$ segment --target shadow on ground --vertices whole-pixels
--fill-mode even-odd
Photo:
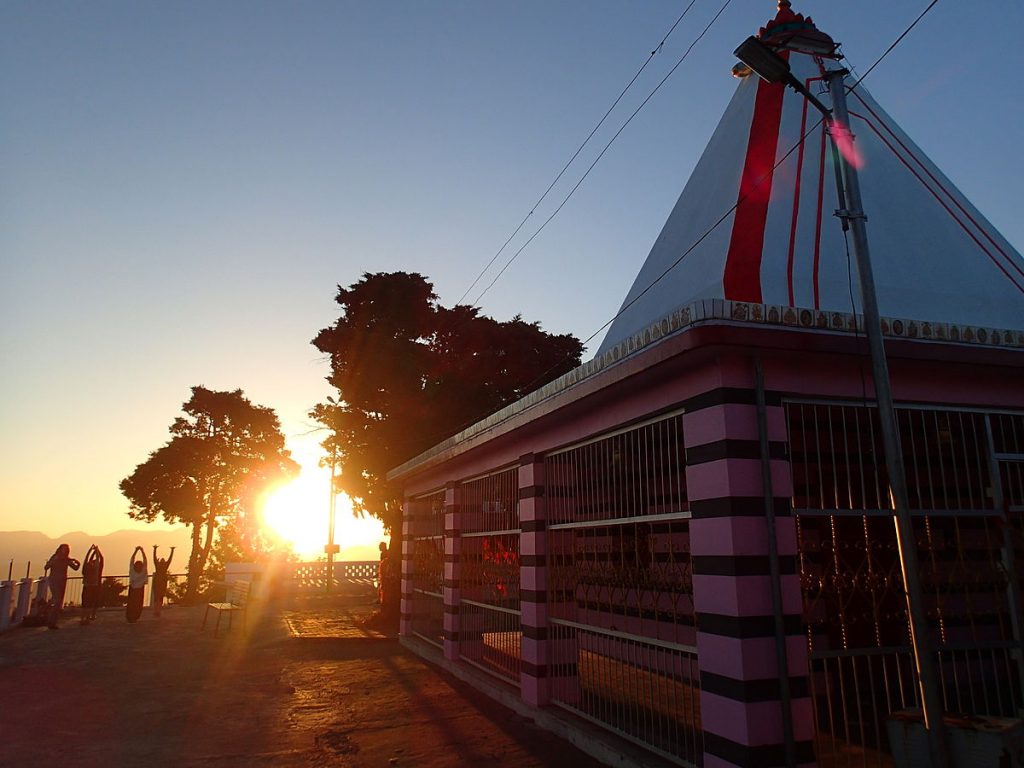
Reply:
[[[375,611],[372,592],[350,589],[340,594],[304,598],[291,604],[254,605],[244,622],[237,621],[230,633],[199,632],[204,608],[171,607],[158,619],[147,612],[137,624],[127,624],[121,612],[103,613],[95,623],[83,627],[70,617],[59,632],[20,628],[0,637],[0,672],[5,702],[0,724],[0,765],[7,766],[206,766],[413,766],[431,768],[485,764],[494,768],[598,765],[584,754],[406,651],[394,636],[366,629],[362,621]]]

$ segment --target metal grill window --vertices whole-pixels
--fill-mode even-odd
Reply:
[[[680,764],[700,765],[702,758],[696,643],[681,414],[675,414],[560,451],[544,458],[548,515],[548,609],[553,701]]]
[[[444,614],[443,593],[444,558],[444,491],[413,499],[411,503],[412,521],[413,558],[411,623],[413,632],[428,641],[440,646],[443,641],[443,618]]]
[[[518,472],[513,468],[463,483],[460,487],[461,572],[460,629],[460,654],[465,660],[518,685],[520,672],[520,643],[521,637],[519,544],[520,534]]]
[[[551,455],[546,460],[548,524],[574,523],[665,514],[675,516],[688,509],[685,486],[685,451],[682,439],[682,418],[681,414],[615,433]]]
[[[816,707],[818,760],[821,765],[890,764],[887,722],[892,712],[918,706],[900,563],[875,408],[854,405],[793,403],[786,405],[804,608],[811,663],[812,696]],[[918,550],[920,574],[946,710],[973,715],[1014,715],[1024,701],[1020,664],[1020,609],[1012,604],[1020,582],[1011,583],[1013,551],[1006,529],[1020,529],[1020,515],[1008,514],[1009,527],[1002,524],[1001,497],[1012,495],[1013,474],[1005,460],[1012,457],[1022,416],[902,406],[897,413]]]
[[[991,417],[993,444],[993,451],[1001,471],[1003,501],[1019,528],[1024,510],[1024,415],[996,414]]]

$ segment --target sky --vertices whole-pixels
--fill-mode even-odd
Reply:
[[[275,409],[311,489],[315,487],[319,440],[305,414],[328,394],[326,362],[308,342],[339,315],[334,293],[369,271],[418,271],[431,279],[443,304],[457,302],[681,13],[689,2],[581,0],[349,2],[97,2],[0,3],[0,530],[103,533],[134,526],[117,483],[168,439],[167,429],[194,385],[243,391],[255,402]],[[501,321],[519,314],[553,332],[588,338],[613,317],[735,89],[732,50],[774,15],[773,1],[733,0],[692,52],[628,126],[566,206],[476,303]],[[1019,185],[1024,172],[1022,72],[1024,5],[1014,0],[954,3],[940,2],[864,82],[873,95],[1019,251],[1024,245]],[[682,56],[726,0],[697,0],[609,119],[466,302],[474,300],[503,264],[558,204],[618,127]],[[865,71],[928,3],[923,0],[797,0],[793,5],[841,43],[856,73]]]

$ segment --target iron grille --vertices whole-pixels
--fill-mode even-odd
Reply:
[[[682,439],[682,415],[678,414],[614,433],[549,455],[545,461],[548,523],[553,525],[657,515],[677,516],[688,509],[685,484],[685,451]]]
[[[548,517],[548,601],[553,701],[680,764],[697,765],[703,763],[694,613],[681,414],[677,413],[582,443],[544,458]]]
[[[520,535],[518,472],[513,468],[468,481],[460,486],[459,502],[461,543],[460,568],[460,654],[462,658],[510,682],[518,684],[521,665],[520,645],[521,637],[519,541]]]
[[[804,611],[810,655],[812,695],[816,709],[818,762],[822,765],[890,764],[887,723],[892,712],[918,706],[901,571],[876,410],[863,405],[792,403],[786,405]],[[931,408],[901,407],[897,412],[926,609],[946,710],[966,715],[1014,715],[1024,701],[1020,666],[1019,581],[1011,580],[1013,553],[999,498],[1007,484],[992,446],[1009,444],[1021,417]],[[1019,516],[1009,515],[1010,527],[1020,527]]]
[[[411,503],[412,522],[411,526],[413,546],[412,599],[411,622],[413,632],[429,642],[439,646],[443,644],[443,619],[444,613],[443,590],[444,562],[444,491],[413,499]]]

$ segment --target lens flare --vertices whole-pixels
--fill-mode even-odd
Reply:
[[[289,544],[300,558],[312,560],[323,557],[328,535],[329,509],[329,474],[323,471],[304,469],[299,477],[293,481],[271,490],[263,500],[261,514],[264,527],[269,534]],[[339,494],[336,504],[335,543],[340,546],[339,560],[372,560],[378,557],[377,544],[385,538],[382,523],[374,518],[353,518],[351,502],[345,494]]]
[[[853,136],[848,126],[844,125],[837,120],[833,120],[831,128],[833,137],[839,151],[848,164],[859,171],[864,167],[864,159],[853,140]]]

